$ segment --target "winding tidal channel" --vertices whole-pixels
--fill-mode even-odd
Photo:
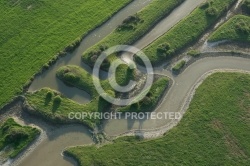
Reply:
[[[244,71],[250,71],[250,59],[238,57],[226,56],[220,56],[216,57],[208,57],[200,59],[193,63],[177,76],[173,75],[170,71],[166,70],[162,67],[158,67],[154,69],[155,74],[167,76],[172,79],[173,82],[170,88],[155,111],[158,112],[174,112],[185,111],[185,105],[190,99],[191,94],[193,93],[198,82],[200,82],[204,75],[209,72],[220,69],[228,70],[228,69]],[[66,85],[56,78],[56,70],[60,67],[66,65],[77,65],[82,67],[91,73],[91,69],[81,61],[81,56],[84,51],[102,39],[114,30],[127,17],[137,12],[150,3],[150,0],[135,0],[116,14],[108,21],[100,27],[96,29],[86,36],[76,50],[71,54],[59,59],[57,62],[46,71],[39,76],[37,76],[31,85],[28,91],[34,91],[46,87],[57,90],[69,98],[80,103],[86,103],[90,101],[90,96],[85,92],[76,88],[66,86]],[[80,145],[84,145],[93,143],[88,129],[81,125],[70,125],[64,126],[50,130],[46,129],[45,125],[39,126],[39,124],[34,123],[45,130],[45,137],[37,147],[30,153],[26,157],[22,159],[19,165],[24,166],[34,166],[55,165],[66,166],[75,165],[74,161],[62,156],[61,153],[66,147]],[[141,49],[145,47],[166,32],[204,1],[205,0],[186,0],[185,2],[175,9],[172,13],[157,24],[151,31],[133,45]],[[112,119],[104,123],[104,131],[110,136],[118,135],[133,130],[139,130],[153,129],[172,124],[172,120],[145,120],[141,121],[137,120],[116,120]],[[106,77],[106,73],[104,71],[101,76]],[[29,120],[29,123],[33,123],[34,120]],[[23,122],[27,121],[24,117]]]

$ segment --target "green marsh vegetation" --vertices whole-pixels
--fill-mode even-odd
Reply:
[[[215,32],[211,34],[208,41],[212,42],[224,40],[228,40],[236,42],[239,42],[250,43],[250,18],[249,16],[241,15],[236,15],[230,19],[216,30]]]
[[[37,129],[29,126],[22,126],[15,122],[14,119],[10,118],[5,121],[6,122],[1,122],[0,125],[0,151],[2,151],[5,153],[1,154],[5,158],[13,158],[16,156],[34,140],[40,133],[41,132]]]
[[[83,112],[89,113],[94,112],[104,112],[110,105],[109,103],[105,101],[102,97],[98,96],[92,99],[90,103],[84,104],[79,104],[65,97],[59,93],[55,91],[48,88],[45,88],[40,90],[33,93],[27,93],[25,97],[26,97],[26,101],[28,105],[33,109],[35,110],[28,110],[33,114],[34,114],[38,115],[43,118],[54,123],[81,123],[86,125],[91,128],[93,128],[98,124],[99,124],[101,119],[95,118],[91,118],[89,114],[83,118],[79,119],[69,119],[69,115],[72,111],[74,113],[78,112],[82,113]],[[111,94],[112,96],[112,91]]]
[[[65,97],[59,93],[50,89],[46,88],[40,90],[33,93],[27,93],[26,98],[27,104],[32,108],[31,113],[37,114],[50,121],[55,122],[62,123],[66,123],[77,122],[85,124],[91,128],[95,127],[95,126],[101,122],[101,119],[94,119],[87,117],[81,120],[74,119],[73,121],[69,120],[68,115],[72,112],[85,112],[89,113],[94,112],[105,112],[110,111],[111,104],[102,98],[98,93],[93,83],[92,75],[83,69],[77,66],[67,65],[69,66],[64,66],[58,69],[57,73],[57,77],[67,84],[76,87],[85,91],[90,94],[91,98],[92,98],[90,102],[86,104],[79,104]],[[118,110],[123,112],[130,111],[136,112],[145,111],[152,111],[156,106],[168,85],[169,81],[166,77],[162,78],[158,78],[153,84],[149,92],[145,98],[141,101],[137,103],[130,106],[124,107]],[[106,93],[107,93],[114,97],[118,95],[109,84],[108,80],[100,80],[101,85]],[[123,69],[118,69],[118,72],[124,73]],[[131,76],[129,72],[129,81]],[[134,107],[135,105],[139,105],[139,107]]]
[[[97,92],[92,79],[92,75],[80,67],[76,66],[68,65],[70,66],[64,66],[58,69],[57,73],[57,77],[61,80],[68,85],[76,87],[85,91],[90,95],[92,99],[89,103],[85,104],[79,104],[65,97],[59,93],[50,89],[46,88],[40,90],[34,93],[27,93],[26,98],[29,105],[34,109],[35,113],[40,115],[44,118],[50,121],[55,122],[60,122],[62,123],[71,122],[68,117],[69,113],[74,112],[85,112],[89,113],[94,112],[106,112],[110,108],[111,104],[104,100]],[[79,122],[85,124],[91,128],[95,127],[96,124],[100,123],[100,119],[95,119],[88,117],[84,119],[78,120],[74,118],[73,122]],[[115,93],[110,86],[106,80],[102,81],[101,79],[101,84],[106,92],[114,97]]]
[[[196,57],[200,56],[201,52],[197,50],[189,50],[187,53],[187,55],[194,57]]]
[[[148,46],[143,50],[144,52],[149,58],[153,64],[157,64],[170,58],[174,56],[176,52],[183,48],[189,44],[196,42],[203,33],[210,27],[215,24],[218,19],[228,10],[230,6],[236,2],[236,0],[209,0],[204,3],[199,7],[194,10],[191,14],[182,20],[176,25],[171,29],[155,41]]]
[[[45,65],[47,67],[51,60],[55,59],[56,54],[65,49],[70,50],[78,43],[81,37],[108,19],[114,13],[133,0],[109,0],[89,1],[75,0],[72,4],[72,1],[64,0],[59,1],[43,0],[12,0],[2,0],[0,3],[0,9],[1,13],[0,18],[0,32],[1,36],[0,41],[0,52],[1,56],[0,65],[0,79],[1,77],[0,88],[1,95],[0,100],[0,107],[1,107],[8,102],[16,95],[21,94],[23,85],[36,73]]]
[[[186,62],[185,60],[182,60],[176,64],[172,69],[172,71],[176,73],[180,72],[181,69],[185,66]]]
[[[160,77],[162,78],[158,78],[153,84],[150,90],[144,98],[140,101],[131,105],[118,109],[118,111],[123,112],[146,112],[153,111],[155,107],[156,107],[164,93],[169,84],[169,79],[164,77]]]
[[[92,98],[98,96],[98,94],[94,85],[93,80],[93,76],[85,70],[77,66],[69,65],[68,66],[64,66],[58,69],[57,73],[57,77],[67,84],[76,87],[85,91],[90,94]],[[127,67],[127,65],[123,64],[118,66],[115,75],[115,77],[111,78],[111,80],[115,81],[120,85],[122,86],[127,85],[128,82],[135,77],[134,70]],[[100,80],[102,86],[104,90],[114,91],[112,89],[112,88],[109,83],[108,80]]]
[[[126,165],[130,166],[139,165],[145,166],[150,165],[207,165],[208,162],[211,165],[249,165],[250,159],[250,134],[249,130],[250,126],[250,115],[249,111],[250,105],[250,77],[248,74],[234,73],[217,73],[208,77],[197,90],[188,110],[179,124],[160,138],[148,140],[144,140],[132,137],[123,137],[113,141],[113,143],[104,145],[100,147],[94,146],[81,146],[70,148],[65,152],[78,160],[80,165],[106,165],[110,166],[121,165]]]
[[[103,51],[110,47],[117,45],[128,45],[132,44],[145,34],[158,22],[167,15],[175,8],[183,2],[185,1],[183,0],[154,0],[146,7],[135,15],[131,16],[124,20],[122,24],[114,31],[97,44],[90,48],[84,53],[82,57],[83,61],[90,65],[92,67],[94,63],[97,56],[98,57],[101,53]]]

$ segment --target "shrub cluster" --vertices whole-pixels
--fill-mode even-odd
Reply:
[[[185,66],[186,62],[187,61],[183,60],[181,61],[175,65],[172,69],[173,72],[180,72],[181,69]]]
[[[7,132],[8,133],[5,138],[5,140],[7,143],[11,143],[18,144],[22,139],[26,139],[29,135],[26,131],[21,129],[21,128],[14,127],[10,127]]]
[[[160,56],[167,58],[171,56],[174,52],[171,48],[170,44],[166,42],[164,43],[163,43],[157,46],[157,54]]]
[[[129,30],[133,30],[137,27],[135,26],[142,20],[137,16],[139,15],[132,15],[134,16],[130,16],[123,21],[121,25],[119,25],[117,29],[118,31]]]
[[[54,104],[60,105],[59,104],[61,103],[62,99],[58,94],[57,96],[55,96],[54,100]]]
[[[250,32],[250,28],[248,24],[243,20],[242,19],[237,23],[236,23],[235,27],[236,31],[240,33],[249,34]]]
[[[101,54],[102,52],[108,49],[108,46],[104,45],[100,45],[99,48],[96,49],[88,53],[88,55],[89,59],[88,59],[91,64],[89,65],[93,65],[96,61],[97,59]],[[108,63],[109,62],[105,59],[104,63]]]
[[[189,50],[187,54],[193,57],[198,57],[200,54],[201,53],[197,50],[190,50],[190,52]]]

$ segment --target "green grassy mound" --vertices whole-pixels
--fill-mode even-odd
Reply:
[[[40,116],[47,120],[52,122],[55,123],[82,123],[86,125],[91,128],[93,128],[98,124],[100,123],[101,119],[97,117],[97,118],[91,116],[90,114],[76,116],[78,115],[76,114],[100,112],[106,112],[109,108],[110,104],[103,99],[102,97],[98,96],[94,97],[89,103],[85,104],[79,104],[65,97],[59,93],[50,89],[46,88],[45,88],[33,93],[27,93],[26,96],[26,101],[28,105],[32,108],[32,110],[28,110],[32,113]],[[111,95],[115,95],[111,92],[110,93]]]
[[[228,40],[238,42],[243,42],[250,43],[250,17],[242,15],[236,15],[220,27],[210,36],[208,41],[212,42],[224,40]]]
[[[69,148],[66,153],[79,160],[79,165],[104,165],[109,166],[122,165],[131,166],[138,165],[142,166],[155,165],[209,165],[249,165],[250,161],[250,114],[249,110],[250,106],[250,77],[248,74],[226,73],[217,73],[207,78],[201,86],[197,90],[188,110],[179,124],[162,137],[157,139],[147,140],[142,140],[131,137],[125,137],[114,140],[113,144],[108,144],[101,147],[89,146]]]
[[[2,151],[4,152],[0,154],[1,157],[6,158],[13,158],[16,156],[33,141],[40,132],[38,129],[30,127],[31,126],[22,126],[17,123],[11,118],[10,118],[5,121],[6,122],[1,122],[0,125],[0,151]]]
[[[67,65],[69,66],[64,66],[58,69],[57,73],[57,77],[67,84],[76,87],[85,91],[91,95],[93,97],[99,96],[94,85],[92,75],[85,70],[77,66],[71,65]],[[130,70],[125,64],[123,65],[119,65],[114,76],[110,79],[113,81],[116,81],[119,85],[123,86],[127,84],[130,80],[135,78],[134,77],[133,70]],[[109,83],[108,80],[100,80],[102,86],[105,91],[112,91],[112,88]]]
[[[158,78],[153,84],[150,90],[146,96],[140,101],[131,105],[124,107],[121,108],[117,111],[124,112],[146,112],[153,111],[156,106],[160,100],[169,84],[169,82],[168,78],[162,77],[163,78]]]
[[[180,72],[181,69],[185,66],[186,62],[187,61],[183,60],[179,62],[172,68],[172,71],[176,73]]]
[[[191,14],[181,21],[166,33],[151,44],[144,49],[144,52],[149,58],[153,64],[161,63],[161,62],[174,56],[176,52],[188,45],[198,40],[201,35],[210,27],[215,24],[219,17],[228,10],[229,6],[236,2],[236,0],[210,0],[203,4],[199,7],[194,10]]]

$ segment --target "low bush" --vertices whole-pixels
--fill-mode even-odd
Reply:
[[[133,16],[130,16],[124,20],[122,24],[118,26],[117,30],[119,31],[130,30],[135,30],[136,26],[141,20],[137,14]]]
[[[55,96],[54,100],[54,104],[60,105],[59,104],[61,103],[62,99],[58,94],[57,96]]]
[[[0,143],[1,158],[2,156],[6,156],[12,158],[13,158],[17,155],[25,148],[31,143],[40,132],[38,129],[30,127],[31,126],[22,126],[15,122],[14,119],[10,118],[5,121],[0,123]],[[7,151],[1,151],[3,149],[7,147],[9,147],[9,150]]]
[[[47,91],[46,98],[46,99],[51,100],[53,95],[53,93],[49,91],[48,93]]]
[[[214,17],[218,15],[218,10],[214,7],[210,7],[206,9],[206,14],[209,16]]]
[[[201,52],[200,54],[200,51],[196,50],[189,50],[187,54],[188,55],[193,56],[191,57],[196,57],[200,56]]]
[[[246,34],[247,36],[250,32],[250,28],[248,24],[243,20],[239,20],[238,24],[237,22],[235,26],[237,32]]]
[[[172,68],[173,73],[174,72],[180,72],[181,69],[185,66],[186,62],[187,61],[183,60],[179,62]]]
[[[167,78],[163,77],[162,78],[158,78],[153,84],[150,90],[146,96],[140,101],[131,105],[119,108],[118,111],[123,112],[146,112],[153,111],[154,109],[157,105],[163,94],[165,89],[167,88],[169,84],[169,80]]]

